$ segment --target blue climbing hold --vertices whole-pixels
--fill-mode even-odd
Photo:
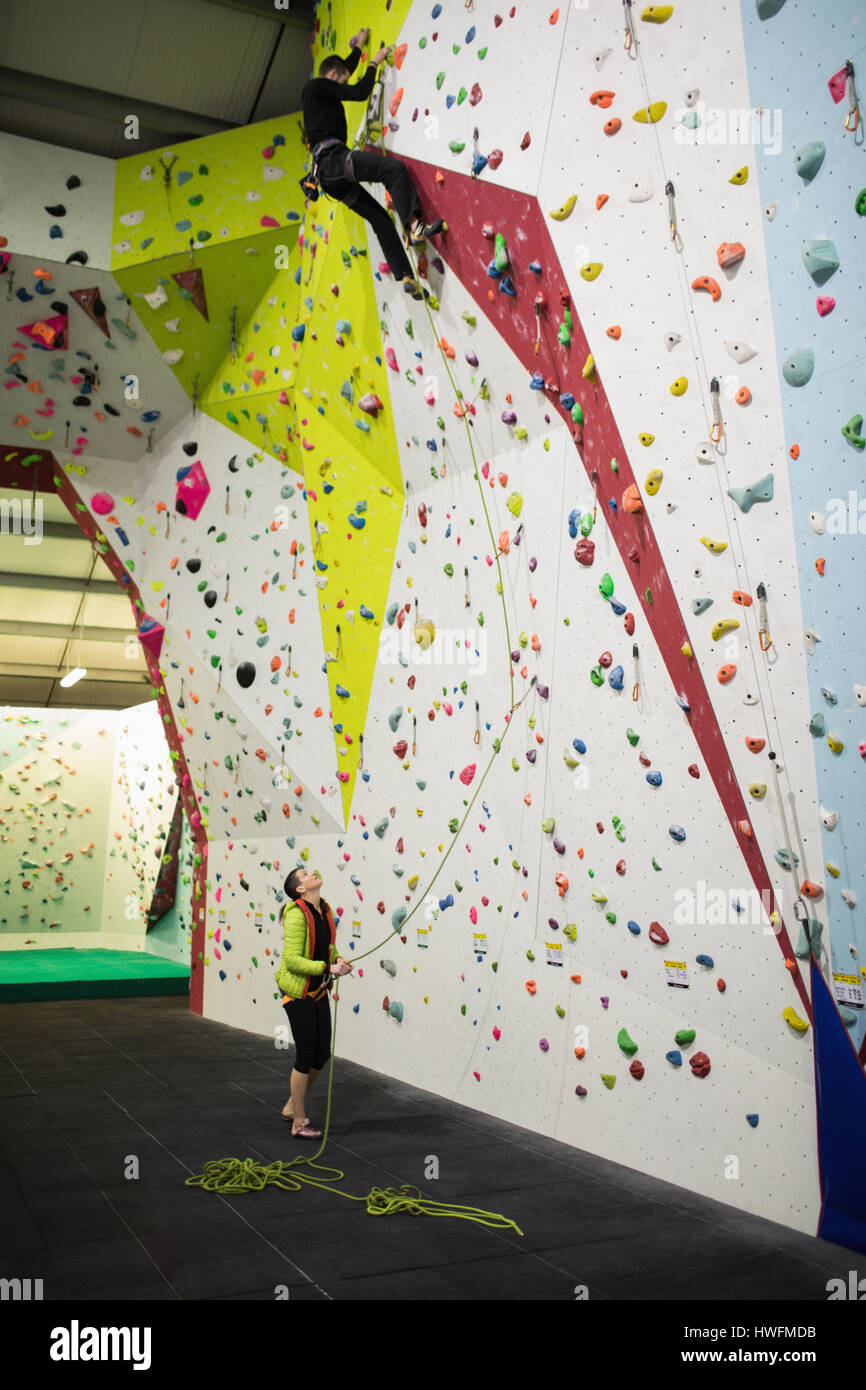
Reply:
[[[305,326],[303,323],[292,328],[291,333],[292,341],[299,342],[303,341],[305,334]]]
[[[587,750],[587,746],[583,740],[576,737],[573,741],[573,746],[576,751],[581,754],[585,754]]]
[[[482,155],[479,151],[475,151],[473,156],[472,175],[477,177],[487,165],[489,157]]]
[[[678,1050],[672,1050],[666,1053],[666,1060],[672,1065],[678,1067],[682,1065],[682,1053]]]
[[[669,834],[676,842],[683,842],[686,838],[686,833],[683,827],[675,825],[669,826]]]
[[[759,1115],[755,1112],[750,1114],[746,1114],[747,1121],[752,1128],[757,1128],[759,1121]]]
[[[362,604],[360,606],[360,614],[362,618],[369,619],[373,619],[375,615],[373,611],[369,609],[366,605]]]
[[[658,771],[654,771],[647,773],[646,780],[651,786],[658,787],[662,785],[662,774]]]
[[[576,539],[578,532],[578,527],[582,513],[578,507],[569,512],[568,523],[569,534],[572,539]]]
[[[540,390],[544,389],[544,377],[542,373],[536,371],[532,373],[529,384],[531,389],[536,390]]]
[[[516,298],[516,289],[510,277],[504,274],[500,279],[499,286],[501,292]]]
[[[395,621],[400,608],[400,603],[396,601],[390,604],[386,612],[386,622],[392,626]]]
[[[684,712],[689,713],[690,711],[690,705],[686,697],[679,693],[676,697],[676,702]]]
[[[350,514],[348,518],[350,525],[359,530],[364,528],[366,523],[365,518],[356,516],[355,514]]]
[[[628,920],[627,926],[630,932],[635,936],[640,934],[641,928],[634,920]]]
[[[620,616],[626,612],[626,605],[614,597],[610,597],[609,602],[610,606],[616,615]]]
[[[706,954],[699,954],[696,958],[697,963],[707,968],[712,969],[714,968],[714,962],[713,958]]]
[[[488,263],[487,272],[488,277],[495,279],[499,279],[503,272],[497,267],[495,258]]]
[[[542,274],[542,265],[536,260],[534,260],[529,263],[529,269],[534,273],[538,275]]]
[[[618,665],[611,670],[608,678],[608,682],[612,689],[619,691],[623,689],[624,671],[622,666]]]
[[[340,685],[338,683],[335,687],[335,691],[338,697],[343,698],[348,698],[350,693],[350,692]]]
[[[571,392],[561,392],[559,398],[561,406],[565,409],[570,411],[575,403],[575,398]]]

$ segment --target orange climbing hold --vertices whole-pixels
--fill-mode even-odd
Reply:
[[[589,98],[590,104],[605,109],[609,108],[615,96],[615,92],[610,90],[602,89],[593,92]]]
[[[608,120],[603,127],[603,133],[608,136],[614,136],[621,128],[622,122],[617,116]]]
[[[596,210],[600,210],[606,203],[609,199],[609,195],[605,194],[599,194],[596,199],[595,204]]]
[[[621,326],[617,325],[609,327],[606,331],[606,335],[615,340],[619,340],[621,337]]]
[[[746,837],[751,839],[753,835],[752,829],[748,820],[742,819],[737,822],[738,831]]]
[[[444,183],[444,175],[441,170],[437,170],[434,176],[435,182],[440,185]]]
[[[813,900],[820,898],[823,894],[823,888],[818,884],[812,881],[804,880],[800,886],[800,890],[803,895]]]
[[[736,393],[734,398],[736,403],[741,406],[748,404],[751,400],[751,393],[748,387],[742,386]]]
[[[716,281],[711,276],[699,276],[692,282],[691,287],[694,291],[704,291],[710,293],[713,302],[717,302],[721,297],[721,291]]]
[[[737,668],[736,663],[727,663],[721,667],[717,673],[717,679],[720,684],[725,685],[729,684],[736,674]]]
[[[755,754],[760,753],[766,745],[766,739],[746,736],[745,741],[747,747],[749,751]]]
[[[394,54],[394,64],[398,71],[400,70],[408,49],[408,43],[402,43],[396,47]]]
[[[396,116],[403,98],[404,90],[401,86],[391,98],[389,104],[389,109],[392,116]]]
[[[550,14],[548,23],[551,25],[555,25],[558,21],[560,13],[559,7]]]
[[[438,340],[438,344],[442,350],[449,359],[455,359],[455,348],[449,344],[443,336]]]
[[[717,250],[717,260],[720,267],[726,269],[741,262],[745,256],[745,247],[740,243],[722,243]]]
[[[819,557],[815,562],[815,567],[818,574],[824,577],[826,560],[825,557]]]
[[[535,980],[531,980],[526,982],[526,990],[530,995],[534,995],[537,991],[537,986]]]
[[[732,601],[744,607],[752,606],[753,601],[751,595],[744,591],[737,590],[732,593]]]
[[[796,445],[792,445],[789,451],[790,456],[793,460],[797,460],[800,454],[800,450],[799,445],[794,444]]]
[[[630,514],[643,514],[643,505],[637,485],[633,482],[623,493],[621,499],[623,510]]]

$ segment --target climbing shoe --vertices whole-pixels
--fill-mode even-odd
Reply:
[[[426,298],[429,298],[429,292],[421,286],[417,280],[407,277],[403,282],[405,292],[411,295],[412,298],[417,301],[422,301]]]
[[[430,223],[418,222],[408,233],[406,237],[406,245],[413,247],[420,246],[429,238],[439,233],[444,225],[444,219],[439,218]]]

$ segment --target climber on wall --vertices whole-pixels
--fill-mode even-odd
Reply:
[[[336,953],[334,918],[328,903],[320,899],[321,879],[318,874],[295,868],[286,878],[284,888],[288,899],[283,912],[284,945],[279,968],[274,977],[282,992],[282,1002],[288,1017],[296,1049],[295,1063],[291,1075],[291,1095],[282,1111],[284,1118],[291,1120],[293,1137],[319,1141],[323,1133],[311,1125],[305,1113],[307,1090],[330,1058],[331,1038],[331,1021],[328,995],[335,977],[350,973],[354,966]]]
[[[413,299],[421,300],[425,294],[414,275],[398,233],[386,211],[360,186],[360,182],[381,183],[387,188],[405,230],[406,246],[418,246],[442,228],[442,218],[425,225],[417,191],[403,162],[380,154],[347,148],[347,124],[342,102],[368,100],[375,84],[377,68],[394,50],[383,46],[374,54],[363,78],[351,85],[346,84],[360,62],[362,49],[369,40],[370,29],[361,30],[352,40],[350,55],[344,60],[332,54],[320,64],[319,75],[306,83],[302,95],[304,126],[312,154],[314,176],[325,194],[343,203],[369,222],[376,234],[391,271]]]

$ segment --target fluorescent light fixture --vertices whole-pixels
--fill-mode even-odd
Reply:
[[[74,685],[83,677],[87,674],[86,668],[80,667],[76,667],[60,680],[60,685],[67,688]]]

